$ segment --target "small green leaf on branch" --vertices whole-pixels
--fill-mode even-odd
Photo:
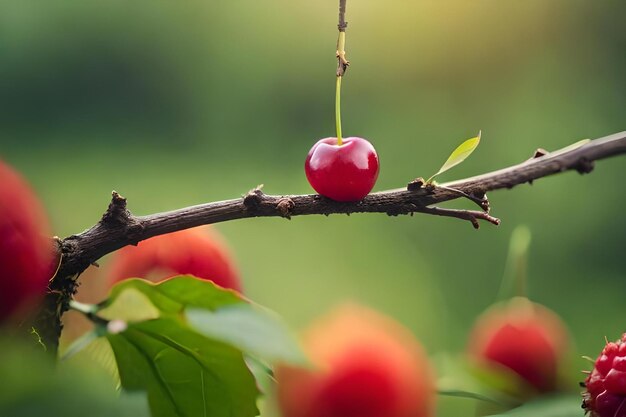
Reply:
[[[446,161],[439,170],[439,171],[430,177],[427,181],[427,183],[431,183],[434,178],[440,174],[448,170],[464,161],[468,156],[470,156],[480,143],[481,135],[480,131],[477,136],[472,138],[468,139],[458,146],[450,155]]]

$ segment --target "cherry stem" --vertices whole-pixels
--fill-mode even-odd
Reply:
[[[336,56],[338,60],[338,65],[336,75],[336,87],[335,110],[336,121],[337,141],[338,146],[342,145],[341,106],[341,88],[342,78],[349,64],[345,57],[345,31],[348,23],[345,20],[346,0],[339,0],[339,18],[338,27],[339,33],[337,43],[337,47]]]
[[[340,102],[341,96],[341,85],[342,77],[337,75],[336,86],[336,94],[335,107],[336,125],[337,139],[337,143],[340,147],[342,144],[342,137],[341,114],[341,106]]]

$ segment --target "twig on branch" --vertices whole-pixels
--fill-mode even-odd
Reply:
[[[480,225],[478,220],[484,220],[496,225],[500,225],[500,219],[490,216],[487,212],[468,210],[449,209],[438,207],[424,207],[416,209],[416,212],[440,216],[451,217],[470,221],[475,229],[479,229]]]
[[[339,0],[339,9],[338,28],[339,34],[337,44],[337,50],[336,54],[338,61],[338,65],[336,73],[337,77],[342,77],[346,72],[350,64],[346,57],[345,44],[345,32],[347,28],[347,22],[345,21],[346,5],[346,0]]]
[[[346,8],[346,4],[347,0],[340,0],[339,3],[339,13],[338,24],[338,28],[340,32],[344,31],[347,27],[347,23],[345,20]]]
[[[98,223],[82,233],[64,238],[59,244],[62,260],[58,273],[50,285],[50,290],[35,326],[50,351],[55,353],[62,327],[61,316],[69,307],[69,303],[76,290],[76,278],[89,266],[105,255],[128,245],[135,245],[148,238],[202,225],[253,217],[283,217],[289,219],[295,216],[319,214],[384,213],[391,216],[418,213],[459,218],[470,221],[476,229],[480,219],[498,225],[500,220],[489,215],[489,205],[486,193],[493,190],[506,189],[570,169],[587,174],[593,167],[593,161],[626,153],[626,131],[588,142],[580,147],[568,147],[552,153],[539,152],[532,158],[517,165],[477,176],[440,185],[424,184],[423,180],[413,180],[405,188],[373,193],[358,202],[337,202],[318,195],[298,195],[276,196],[263,193],[260,185],[240,198],[197,205],[167,212],[135,217],[128,209],[126,199],[114,191],[108,208]],[[468,198],[480,206],[483,211],[444,209],[433,205],[459,198]]]

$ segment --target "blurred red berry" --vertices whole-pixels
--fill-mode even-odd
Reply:
[[[557,390],[560,363],[569,348],[568,333],[564,324],[555,313],[543,306],[532,302],[525,298],[519,297],[506,302],[497,304],[485,312],[477,321],[471,333],[469,343],[469,354],[480,365],[496,370],[504,368],[515,373],[536,390],[542,393]]]
[[[626,417],[626,334],[623,334],[621,339],[614,343],[609,341],[605,346],[595,362],[594,368],[588,376],[584,384],[587,390],[583,394],[583,408],[590,412],[592,417]]]
[[[30,308],[44,293],[56,267],[53,243],[49,233],[48,223],[43,209],[36,196],[24,179],[4,162],[0,161],[0,321],[21,310]]]
[[[162,235],[140,242],[138,246],[128,246],[114,253],[109,272],[110,282],[116,282],[128,278],[136,277],[148,279],[155,282],[175,276],[187,274],[211,281],[222,287],[241,291],[240,279],[233,260],[224,240],[217,232],[208,228],[199,229],[195,228]]]
[[[305,350],[314,367],[309,369],[280,366],[276,370],[278,402],[284,417],[429,417],[434,415],[435,389],[434,377],[423,349],[410,332],[391,319],[363,307],[348,305],[334,311],[314,324],[305,334],[303,340]]]

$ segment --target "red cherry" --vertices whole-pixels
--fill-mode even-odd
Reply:
[[[431,417],[435,415],[435,378],[427,357],[420,344],[409,331],[393,320],[365,307],[350,304],[339,308],[325,317],[317,320],[304,334],[303,345],[312,366],[301,368],[280,364],[276,370],[278,404],[284,417]]]
[[[539,392],[548,392],[556,390],[558,386],[558,374],[560,363],[567,351],[569,344],[567,330],[561,319],[552,311],[525,298],[518,297],[506,302],[494,305],[477,320],[470,337],[469,350],[470,355],[479,365],[497,370],[502,367],[507,368],[517,374]]]
[[[209,228],[189,229],[155,237],[139,243],[138,247],[128,246],[116,252],[110,265],[109,282],[114,283],[127,278],[140,277],[156,282],[181,274],[189,274],[204,279],[213,281],[215,284],[242,292],[241,283],[232,257],[222,237],[216,231]]]
[[[17,319],[20,313],[35,307],[35,301],[44,295],[47,286],[56,266],[53,243],[49,236],[48,223],[43,209],[35,194],[21,176],[0,160],[0,221],[0,321],[14,315]]]
[[[344,202],[361,200],[371,191],[377,179],[379,171],[379,161],[376,151],[370,142],[365,139],[357,137],[349,137],[344,139],[342,144],[338,145],[337,138],[331,137],[319,140],[310,150],[305,162],[305,172],[310,185],[320,194],[331,199]]]

